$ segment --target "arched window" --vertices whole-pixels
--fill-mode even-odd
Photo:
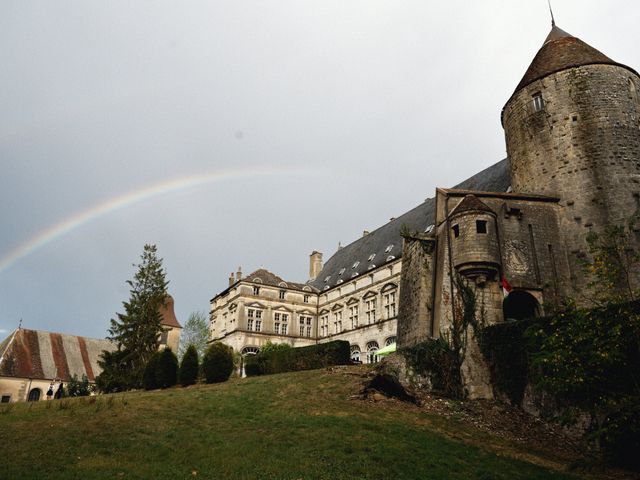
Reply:
[[[254,355],[258,353],[260,349],[258,347],[248,346],[246,347],[244,347],[241,351],[241,355],[245,356],[248,355]]]
[[[505,320],[521,320],[535,317],[539,315],[539,304],[535,297],[526,291],[513,290],[503,301],[503,311]]]
[[[28,397],[28,401],[38,401],[40,398],[41,394],[41,390],[38,388],[33,388],[29,393]]]
[[[396,343],[396,336],[394,336],[387,338],[385,341],[385,347],[390,345]]]
[[[379,345],[376,341],[372,341],[367,343],[367,363],[373,363],[377,362],[377,357],[376,353],[379,349]]]
[[[351,353],[351,360],[359,362],[361,361],[360,356],[361,355],[360,348],[358,345],[351,345],[350,349]]]

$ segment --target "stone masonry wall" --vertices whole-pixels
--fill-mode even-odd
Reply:
[[[508,153],[511,162],[513,191],[531,193],[556,195],[560,197],[563,210],[560,220],[561,230],[568,249],[573,287],[579,291],[586,283],[577,259],[587,251],[586,236],[590,230],[600,232],[608,225],[625,225],[634,219],[640,224],[640,105],[638,97],[640,78],[630,70],[614,65],[588,65],[558,72],[533,83],[514,95],[505,107],[503,119]],[[539,92],[544,100],[544,110],[534,112],[532,97]]]
[[[397,342],[400,347],[414,345],[431,337],[432,311],[432,291],[433,259],[435,239],[423,237],[412,238],[406,237],[403,244],[403,266],[401,275],[397,335]]]

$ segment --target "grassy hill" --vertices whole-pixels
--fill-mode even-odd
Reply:
[[[578,478],[562,472],[566,461],[553,455],[553,446],[546,452],[532,451],[527,445],[494,437],[455,418],[436,415],[422,408],[394,400],[375,402],[354,398],[362,386],[363,367],[341,367],[336,369],[293,373],[246,379],[236,379],[223,384],[45,402],[3,405],[0,409],[0,479],[100,479],[104,478],[151,479],[167,478],[274,479],[549,479]]]

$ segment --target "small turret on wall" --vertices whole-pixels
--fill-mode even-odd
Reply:
[[[496,218],[496,214],[486,205],[473,195],[467,195],[451,213],[449,217],[452,257],[453,266],[458,273],[474,281],[478,284],[483,284],[488,280],[493,280],[499,271],[501,266]]]

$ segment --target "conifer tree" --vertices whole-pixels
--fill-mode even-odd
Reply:
[[[148,244],[144,246],[140,264],[135,265],[138,269],[133,279],[126,282],[130,287],[130,299],[123,303],[124,313],[117,313],[117,319],[112,319],[108,338],[116,344],[118,355],[104,355],[101,365],[104,370],[102,375],[112,377],[115,371],[122,384],[117,389],[139,388],[142,384],[142,379],[144,368],[158,348],[160,336],[162,332],[160,307],[167,301],[167,287],[166,274],[162,265],[162,259],[157,257],[157,246]]]
[[[182,386],[186,386],[195,384],[198,378],[199,364],[198,352],[195,346],[193,344],[188,346],[183,356],[179,371],[179,380]]]

